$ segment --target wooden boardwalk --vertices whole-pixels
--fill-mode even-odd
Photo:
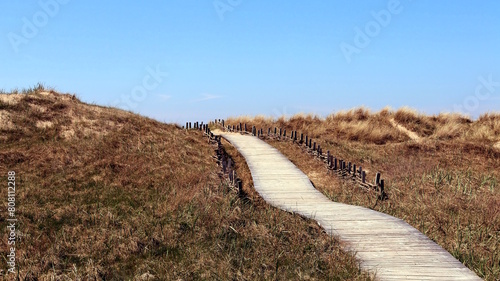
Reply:
[[[338,236],[340,240],[347,242],[349,249],[356,253],[362,269],[375,273],[378,279],[383,280],[482,280],[441,247],[404,221],[388,215],[362,207],[333,202],[315,189],[306,175],[276,149],[256,137],[234,133],[219,133],[226,139],[232,143],[245,158],[251,171],[255,189],[269,204],[290,212],[296,213],[315,220],[331,235]]]

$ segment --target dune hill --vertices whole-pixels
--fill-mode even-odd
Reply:
[[[16,171],[16,196],[18,227],[17,262],[19,278],[23,280],[44,280],[54,278],[60,280],[184,280],[211,279],[256,280],[280,279],[285,280],[314,279],[371,280],[369,276],[361,271],[353,255],[343,252],[338,242],[327,235],[314,222],[271,208],[251,191],[251,178],[244,162],[233,147],[226,147],[236,162],[239,174],[244,179],[248,197],[243,199],[226,183],[214,158],[214,148],[199,131],[183,129],[175,125],[166,124],[117,109],[82,103],[74,95],[58,93],[39,87],[0,95],[0,173],[6,183],[8,171]],[[1,256],[7,256],[7,230],[0,233]],[[0,216],[0,229],[6,229],[5,216]],[[0,263],[0,269],[6,272],[6,263]]]

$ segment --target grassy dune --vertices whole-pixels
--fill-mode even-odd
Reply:
[[[500,114],[485,114],[475,121],[460,115],[446,114],[427,116],[406,108],[395,111],[387,109],[374,113],[362,108],[329,115],[325,118],[309,115],[297,115],[290,118],[240,117],[227,119],[226,124],[246,123],[250,126],[255,125],[259,128],[279,127],[286,128],[288,136],[291,130],[296,130],[311,137],[322,146],[324,153],[328,150],[337,157],[358,164],[368,171],[368,179],[372,180],[378,170],[386,181],[386,189],[390,199],[382,202],[373,194],[335,176],[327,175],[324,164],[314,159],[289,142],[268,141],[282,152],[310,177],[316,187],[334,201],[364,206],[402,218],[442,246],[479,275],[487,280],[500,280],[500,161]],[[406,133],[394,126],[391,120],[418,135],[418,140],[412,140]]]
[[[370,280],[369,276],[361,272],[353,256],[342,251],[339,242],[328,236],[312,221],[269,207],[253,192],[250,175],[240,155],[226,143],[227,150],[238,166],[238,173],[244,180],[247,198],[240,198],[220,176],[220,170],[213,158],[214,150],[198,131],[189,131],[119,110],[82,103],[74,95],[60,94],[37,87],[31,89],[0,94],[0,173],[5,183],[9,169],[16,172],[17,189],[16,194],[18,227],[17,258],[19,277],[25,280],[259,280],[279,279],[284,280]],[[0,231],[0,256],[7,256],[7,231]],[[5,230],[7,223],[3,214],[0,218],[0,228]],[[7,264],[1,261],[0,270],[7,271]],[[3,207],[8,203],[5,195],[1,200]]]

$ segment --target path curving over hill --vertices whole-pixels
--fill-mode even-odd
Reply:
[[[246,160],[251,172],[255,189],[269,204],[287,211],[296,213],[314,219],[331,235],[335,235],[348,244],[348,249],[354,251],[361,264],[362,269],[374,272],[379,280],[482,280],[445,250],[414,228],[400,219],[362,207],[348,205],[331,201],[313,187],[307,176],[275,148],[255,137],[235,133],[217,132],[234,145]]]
[[[400,131],[405,134],[412,140],[417,141],[417,142],[421,140],[420,136],[416,133],[408,129],[402,125],[396,122],[397,121],[393,118],[392,118],[389,120],[394,127]]]

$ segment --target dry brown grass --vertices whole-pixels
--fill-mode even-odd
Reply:
[[[459,115],[442,114],[435,116],[425,116],[406,109],[395,112],[387,110],[368,115],[365,108],[332,115],[325,119],[297,116],[284,124],[288,131],[294,129],[312,136],[322,147],[324,151],[330,150],[333,155],[360,165],[368,171],[370,181],[378,170],[386,181],[386,190],[389,195],[389,201],[377,202],[377,196],[335,176],[327,175],[323,163],[310,157],[290,142],[269,141],[310,177],[316,187],[333,200],[368,207],[404,219],[442,246],[479,275],[487,280],[500,280],[500,151],[493,148],[499,137],[499,114],[486,114],[474,122],[467,118]],[[389,117],[422,136],[420,143],[412,141],[389,128]],[[356,126],[364,126],[368,122],[373,126],[368,134],[364,129],[356,129]],[[393,137],[381,137],[373,131],[382,131]],[[262,127],[276,126],[277,120],[271,120]],[[341,128],[349,128],[342,134],[334,134]],[[226,123],[231,124],[238,119],[233,118]],[[367,139],[350,138],[356,135]],[[294,127],[302,122],[306,125]]]
[[[260,201],[252,192],[248,171],[239,171],[251,200],[243,200],[222,182],[218,174],[219,169],[211,156],[215,152],[198,131],[190,131],[115,109],[84,104],[71,95],[61,95],[39,87],[18,96],[0,96],[0,111],[7,121],[0,123],[0,172],[5,183],[8,170],[14,170],[17,176],[18,262],[20,278],[28,280],[196,280],[214,279],[231,280],[307,279],[368,280],[368,276],[362,273],[352,255],[342,252],[337,242],[326,234],[313,222],[272,208]],[[0,237],[1,255],[6,256],[7,232],[2,230]],[[6,229],[5,216],[0,216],[0,229]],[[243,166],[241,158],[232,151],[237,164]],[[6,271],[6,262],[1,262],[0,269]],[[2,206],[7,205],[4,196]]]

